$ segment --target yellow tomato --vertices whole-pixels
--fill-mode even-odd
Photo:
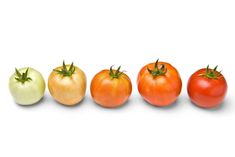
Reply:
[[[48,79],[48,86],[50,93],[55,100],[62,104],[67,105],[69,106],[78,104],[84,97],[85,96],[86,86],[86,77],[84,72],[79,68],[73,65],[73,63],[70,65],[66,65],[63,61],[63,66],[59,67],[58,67],[52,71]]]

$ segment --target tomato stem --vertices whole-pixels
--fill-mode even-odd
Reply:
[[[161,64],[159,68],[159,64],[158,66],[159,62],[159,59],[158,58],[154,66],[154,69],[152,70],[147,67],[148,72],[151,74],[152,74],[153,78],[156,78],[157,76],[161,76],[166,74],[167,70],[167,69],[164,64]]]
[[[74,74],[75,70],[75,68],[73,62],[71,64],[68,70],[66,64],[65,66],[65,61],[63,61],[63,64],[61,70],[54,69],[54,71],[61,75],[63,75],[65,78],[66,76],[70,77]]]
[[[210,69],[209,66],[209,64],[206,68],[206,72],[203,74],[200,75],[210,79],[218,79],[221,75],[221,71],[219,72],[217,71],[218,65],[217,66],[216,65],[214,69]]]
[[[25,72],[21,73],[19,71],[16,67],[15,69],[15,73],[17,76],[16,75],[15,79],[23,84],[27,81],[31,81],[32,80],[29,76],[28,78],[28,72],[29,68],[27,68]]]
[[[111,79],[118,78],[125,72],[121,71],[123,72],[120,71],[121,67],[120,65],[116,71],[115,69],[115,73],[112,68],[114,67],[112,65],[110,68],[109,74],[111,78]]]

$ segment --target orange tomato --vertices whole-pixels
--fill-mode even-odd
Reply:
[[[110,70],[103,70],[96,74],[92,80],[90,88],[92,99],[98,104],[104,107],[111,108],[118,107],[124,104],[128,99],[131,94],[132,90],[132,86],[131,81],[127,75],[120,71],[120,66],[117,70],[113,70],[111,66]]]
[[[60,103],[66,105],[73,105],[77,104],[84,98],[86,89],[86,77],[84,72],[79,68],[73,65],[73,63],[70,65],[66,65],[63,61],[63,66],[59,67],[58,67],[52,71],[48,79],[48,85],[49,91],[53,98]]]
[[[138,90],[141,96],[149,103],[153,105],[163,107],[163,106],[167,106],[175,102],[181,91],[182,86],[182,82],[180,76],[178,72],[173,66],[168,63],[164,62],[158,62],[158,59],[156,63],[151,63],[144,66],[139,72],[137,80]]]

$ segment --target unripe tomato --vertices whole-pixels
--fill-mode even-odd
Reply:
[[[210,69],[209,67],[205,68],[199,70],[192,74],[188,81],[188,84],[187,88],[188,94],[192,102],[196,105],[203,108],[213,108],[218,106],[221,104],[225,97],[227,89],[227,83],[224,77],[221,73],[217,71],[217,65],[214,69]]]
[[[84,97],[85,96],[86,86],[86,77],[84,72],[79,68],[73,65],[73,63],[70,65],[66,65],[63,61],[63,66],[58,67],[53,70],[50,75],[48,79],[48,85],[49,91],[52,97],[57,101],[62,104],[67,105],[69,106],[78,104]]]
[[[36,103],[41,100],[44,95],[45,89],[45,82],[42,75],[36,70],[32,68],[23,68],[19,69],[14,69],[17,71],[10,77],[9,82],[9,88],[12,96],[16,103],[22,105],[31,105]]]
[[[128,76],[124,73],[119,71],[120,67],[116,70],[113,70],[111,66],[110,70],[103,70],[96,74],[92,80],[90,88],[92,99],[98,104],[104,107],[111,108],[113,108],[121,106],[126,102],[131,94],[132,90],[132,86],[131,81]]]
[[[178,72],[171,64],[164,62],[158,62],[158,59],[156,63],[150,63],[144,66],[139,72],[137,80],[138,90],[141,96],[149,103],[153,105],[162,107],[167,106],[175,102],[181,91],[182,86],[182,82],[180,76]]]

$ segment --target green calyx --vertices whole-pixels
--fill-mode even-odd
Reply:
[[[167,70],[167,69],[164,64],[161,64],[159,69],[159,67],[158,63],[159,65],[159,59],[158,59],[155,64],[154,67],[154,69],[152,70],[147,67],[148,72],[151,74],[152,74],[153,78],[156,78],[157,76],[161,76],[166,74]]]
[[[29,68],[27,68],[25,72],[21,73],[19,71],[16,67],[15,69],[15,73],[16,75],[15,79],[23,84],[27,81],[31,81],[32,80],[29,76],[28,78],[28,72]]]
[[[113,66],[110,67],[110,68],[109,74],[111,78],[111,79],[118,78],[125,72],[121,71],[123,72],[120,71],[121,67],[120,65],[116,71],[115,69],[115,73],[113,69],[112,70]]]
[[[67,68],[64,61],[63,60],[63,65],[61,69],[61,70],[54,69],[54,71],[61,75],[65,77],[67,76],[70,77],[74,74],[75,70],[75,68],[73,64],[73,61],[69,68],[68,70]]]
[[[219,72],[217,71],[218,65],[217,66],[216,65],[214,69],[210,69],[209,66],[209,64],[206,69],[206,72],[203,74],[201,75],[203,76],[210,79],[218,79],[221,75],[221,71]]]

